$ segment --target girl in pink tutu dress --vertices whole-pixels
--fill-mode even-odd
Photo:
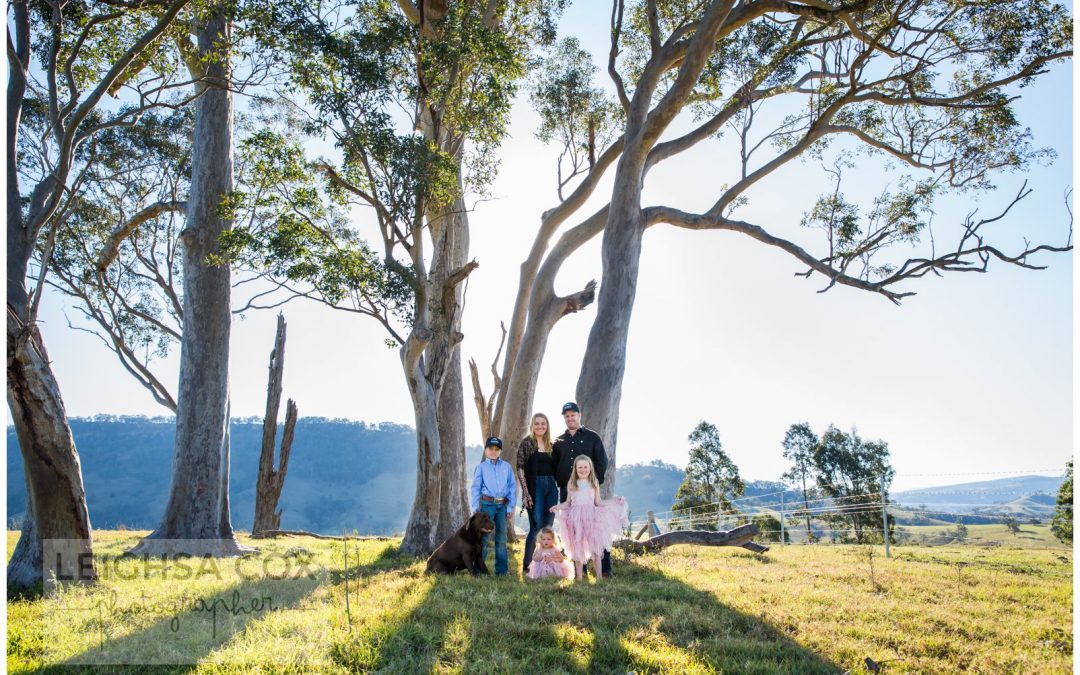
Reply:
[[[527,577],[533,579],[547,577],[570,578],[573,574],[573,570],[569,562],[565,560],[561,551],[555,546],[555,534],[551,527],[543,527],[539,532],[539,545],[535,548],[532,560],[528,568]]]
[[[583,564],[591,557],[594,570],[600,571],[600,563],[603,553],[628,524],[628,507],[623,497],[615,497],[610,500],[602,500],[592,461],[589,456],[578,456],[574,463],[574,474],[567,486],[567,501],[551,508],[557,515],[557,523],[564,543],[575,566],[575,579],[583,579]],[[602,575],[596,574],[597,583]]]

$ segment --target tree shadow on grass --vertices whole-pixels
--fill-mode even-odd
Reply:
[[[216,650],[225,647],[252,624],[277,611],[320,611],[305,605],[305,601],[322,586],[344,585],[346,575],[342,567],[328,572],[314,563],[306,567],[299,561],[278,555],[272,564],[248,570],[243,581],[211,593],[193,591],[186,596],[182,592],[164,601],[133,596],[121,599],[110,592],[94,594],[92,604],[59,602],[53,611],[69,617],[71,629],[94,634],[94,644],[59,663],[51,663],[23,672],[154,673],[186,673]],[[389,545],[371,560],[348,565],[349,586],[393,573],[416,563],[413,558],[400,555],[395,545]],[[122,630],[125,622],[148,624],[124,635],[112,635]],[[213,561],[231,572],[237,559],[218,559]],[[202,559],[186,559],[193,569],[199,569]]]
[[[649,567],[633,563],[615,564],[616,579],[598,583],[550,580],[522,581],[514,575],[508,578],[430,577],[419,580],[407,602],[335,648],[333,658],[340,665],[352,670],[409,673],[446,669],[480,673],[499,672],[607,673],[646,672],[832,673],[843,671],[838,665],[791,640],[784,632],[758,618],[724,605],[712,595]]]

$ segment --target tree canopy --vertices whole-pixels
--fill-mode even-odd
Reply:
[[[1071,544],[1073,536],[1073,512],[1074,508],[1073,497],[1073,460],[1071,459],[1067,462],[1065,480],[1062,484],[1057,495],[1055,512],[1051,522],[1051,532],[1062,542]]]
[[[694,509],[693,518],[689,518],[687,514],[680,513],[679,518],[686,516],[690,529],[717,529],[717,515],[736,513],[732,500],[743,495],[745,488],[737,467],[724,450],[716,426],[703,420],[689,435],[691,446],[684,480],[677,490],[672,510],[677,511]]]

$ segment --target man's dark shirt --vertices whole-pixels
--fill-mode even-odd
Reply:
[[[600,435],[582,425],[572,436],[568,431],[559,436],[553,443],[553,461],[556,467],[555,476],[557,485],[564,490],[573,472],[573,462],[578,456],[585,455],[592,459],[598,482],[603,484],[607,465],[607,457]]]

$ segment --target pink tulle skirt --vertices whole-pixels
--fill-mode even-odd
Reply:
[[[588,562],[592,556],[602,556],[604,550],[608,549],[613,541],[621,535],[628,524],[628,505],[622,497],[615,497],[609,500],[603,500],[599,506],[590,503],[578,505],[572,505],[568,508],[557,512],[556,526],[569,556],[574,560],[584,563]]]
[[[526,576],[531,579],[537,579],[546,577],[573,578],[574,574],[574,570],[572,564],[566,560],[559,562],[552,560],[533,560],[529,566]]]

